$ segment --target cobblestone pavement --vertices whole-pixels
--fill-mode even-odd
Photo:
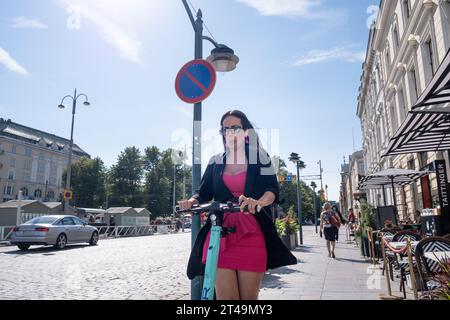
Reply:
[[[27,252],[19,251],[16,246],[0,247],[0,264],[2,271],[0,275],[0,299],[157,299],[190,299],[190,283],[186,275],[186,265],[189,257],[191,232],[173,234],[103,240],[99,241],[98,246],[80,245],[72,245],[61,251],[55,250],[51,247],[33,247]]]
[[[98,246],[80,245],[73,245],[62,251],[55,250],[51,247],[33,247],[27,252],[21,252],[15,247],[0,247],[0,299],[123,299],[186,300],[190,299],[190,283],[185,272],[190,250],[191,232],[131,238],[123,238],[99,241]],[[260,294],[260,300],[319,300],[342,299],[354,300],[369,299],[379,299],[380,294],[386,294],[386,278],[382,276],[379,266],[373,267],[360,256],[360,249],[353,244],[345,241],[345,233],[341,233],[336,250],[337,260],[326,257],[325,241],[316,235],[313,227],[304,227],[304,245],[292,251],[299,261],[297,265],[285,267],[269,271],[265,276]],[[398,279],[392,284],[393,292],[396,296],[402,296],[398,291]],[[410,290],[407,298],[411,298]]]

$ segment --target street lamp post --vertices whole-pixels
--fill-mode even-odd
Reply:
[[[313,203],[314,217],[315,229],[316,235],[318,232],[318,227],[317,222],[318,218],[317,216],[316,199],[316,195],[315,190],[317,187],[316,183],[313,180],[311,183],[311,187],[313,190]]]
[[[203,35],[203,23],[201,10],[198,10],[195,20],[186,0],[181,0],[184,6],[193,27],[195,35],[195,50],[194,59],[203,59],[203,40],[207,40],[213,44],[215,48],[211,51],[211,55],[206,59],[214,65],[216,72],[228,72],[235,69],[239,59],[234,53],[234,51],[225,45],[218,43],[211,38]],[[201,133],[202,111],[202,102],[194,103],[193,132],[193,144],[192,187],[192,194],[196,193],[201,179]],[[196,277],[191,282],[191,300],[200,300],[201,294],[202,281],[201,277]],[[199,232],[201,223],[199,214],[192,217],[191,236],[191,247],[193,247],[197,236]]]
[[[326,200],[329,201],[328,194],[328,185],[325,185],[326,196]]]
[[[304,168],[305,166],[304,162],[302,161],[297,153],[291,153],[289,160],[295,164],[297,168],[297,213],[299,226],[300,244],[303,245],[303,236],[302,223],[303,217],[302,219],[301,204],[302,200],[301,196],[300,181],[300,168]]]
[[[71,167],[72,161],[73,139],[74,121],[76,110],[76,105],[78,98],[83,97],[85,98],[85,102],[83,103],[85,106],[89,106],[88,98],[86,94],[82,93],[77,95],[77,91],[75,88],[74,96],[68,95],[62,98],[60,105],[58,107],[63,110],[65,107],[63,103],[66,98],[71,98],[73,103],[72,106],[72,116],[71,133],[69,149],[69,156],[67,168],[66,185],[65,187],[66,191],[69,191],[71,187]],[[69,204],[69,200],[66,196],[64,204],[64,213],[68,215]]]

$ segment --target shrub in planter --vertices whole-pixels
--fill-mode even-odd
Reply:
[[[298,229],[299,231],[299,226],[295,218],[291,218],[293,217],[289,215],[282,219],[276,219],[275,224],[278,234],[288,248],[292,250],[296,248],[296,236]]]

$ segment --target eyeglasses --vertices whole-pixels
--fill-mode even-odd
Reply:
[[[234,126],[230,127],[224,127],[220,130],[219,131],[222,136],[225,136],[231,134],[235,135],[241,133],[243,131],[243,127],[239,126]]]

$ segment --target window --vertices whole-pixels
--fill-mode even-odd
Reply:
[[[428,153],[426,152],[421,152],[423,153],[419,153],[419,163],[421,168],[425,167],[428,163]]]
[[[41,198],[42,196],[42,191],[40,189],[36,189],[34,193],[34,196],[37,198]]]
[[[389,42],[386,42],[385,56],[386,62],[385,61],[386,65],[386,74],[389,74],[389,69],[391,65],[390,49]]]
[[[14,158],[10,158],[10,167],[15,168],[16,164],[16,159]]]
[[[42,217],[37,217],[25,223],[26,224],[52,224],[59,218],[55,217],[44,216]]]
[[[30,159],[25,159],[24,162],[24,169],[27,170],[31,170],[32,163]]]
[[[411,13],[410,0],[402,0],[402,5],[404,18],[405,24],[409,19],[411,15]]]
[[[12,145],[11,152],[14,154],[16,154],[16,145]]]
[[[393,132],[392,132],[393,134],[392,135],[396,132],[398,128],[398,124],[396,108],[394,103],[392,103],[391,106],[391,125]]]
[[[45,164],[43,162],[39,162],[38,167],[38,168],[37,172],[40,173],[45,173]]]
[[[364,161],[359,161],[358,164],[358,173],[362,175],[365,173],[364,165]]]
[[[26,148],[25,151],[25,156],[30,157],[32,157],[32,150],[30,148]]]
[[[378,78],[377,81],[379,85],[380,88],[382,85],[382,78],[380,69],[380,65],[378,64],[376,68],[376,73]]]
[[[31,176],[29,172],[23,172],[22,180],[26,182],[29,182],[31,180]]]
[[[400,43],[400,39],[398,29],[397,24],[394,24],[393,31],[393,37],[395,48],[397,48],[398,47]]]
[[[22,191],[22,196],[26,196],[24,197],[28,196],[28,189],[25,187],[21,188],[20,191]]]
[[[76,217],[75,217],[73,218],[72,218],[76,225],[84,225],[84,222],[80,219]]]
[[[65,225],[75,225],[75,223],[72,218],[68,217],[66,217],[62,219],[62,224]]]
[[[414,104],[417,100],[420,94],[419,90],[418,81],[418,80],[415,68],[413,66],[409,72],[410,84],[412,88],[411,92],[412,96],[412,103]]]
[[[44,183],[44,176],[42,175],[37,175],[36,177],[36,181],[39,183]]]
[[[14,174],[15,176],[14,172],[15,174],[14,170],[10,170],[8,174],[8,180],[14,180]]]
[[[40,152],[39,156],[39,160],[41,160],[41,161],[45,160],[45,154],[42,152]]]
[[[400,122],[402,122],[406,119],[407,109],[405,101],[405,98],[403,89],[400,89],[398,92],[399,109],[400,115]]]
[[[434,76],[435,72],[434,54],[433,45],[431,38],[425,43],[426,55],[428,56],[426,57],[429,69],[429,75],[431,72],[431,76],[429,76],[429,81],[431,81],[431,77]]]
[[[378,125],[378,132],[380,144],[381,147],[383,147],[384,142],[385,138],[384,136],[384,132],[383,127],[384,129],[383,117],[380,117]]]
[[[8,195],[12,195],[13,191],[13,190],[12,186],[5,186],[4,191],[5,194]]]

